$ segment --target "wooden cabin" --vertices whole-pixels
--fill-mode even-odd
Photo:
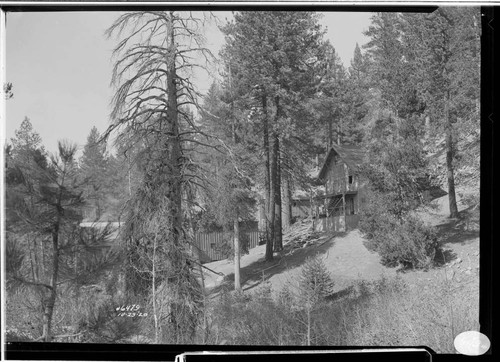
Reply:
[[[329,151],[320,171],[318,177],[319,182],[323,184],[325,188],[325,192],[324,196],[315,199],[318,200],[317,208],[321,210],[315,220],[315,229],[319,230],[345,231],[356,228],[359,221],[359,212],[362,208],[365,201],[363,189],[366,183],[361,177],[359,173],[359,167],[363,162],[364,152],[359,146],[345,145],[341,146],[337,145],[333,145]]]

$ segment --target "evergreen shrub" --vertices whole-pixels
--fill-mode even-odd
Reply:
[[[385,236],[376,241],[379,246],[379,252],[385,265],[394,266],[400,264],[404,269],[413,268],[420,269],[430,267],[434,260],[438,246],[438,239],[435,230],[431,227],[426,225],[419,219],[409,216]]]
[[[324,300],[325,298],[333,293],[334,283],[331,276],[322,259],[318,256],[313,258],[309,257],[302,268],[299,284],[300,294],[305,301],[313,305]]]
[[[381,212],[377,213],[372,204],[365,210],[360,221],[360,229],[368,239],[369,247],[378,252],[381,257],[382,264],[394,267],[399,265],[404,269],[425,269],[431,266],[434,261],[435,255],[439,248],[438,237],[436,231],[430,226],[425,225],[421,220],[409,214],[401,216],[399,219],[387,213]]]

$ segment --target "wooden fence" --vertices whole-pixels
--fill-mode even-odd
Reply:
[[[200,249],[202,260],[204,262],[222,260],[228,257],[229,250],[231,250],[233,241],[233,233],[215,232],[210,233],[198,233],[196,236],[196,242]],[[264,233],[257,231],[250,232],[242,232],[240,238],[241,242],[247,241],[249,250],[259,245],[260,237]]]

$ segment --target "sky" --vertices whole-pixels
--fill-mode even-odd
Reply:
[[[2,137],[6,141],[11,139],[25,117],[29,117],[34,128],[40,135],[47,151],[54,152],[57,147],[57,141],[64,139],[75,142],[82,148],[91,129],[95,125],[101,134],[109,125],[110,103],[114,89],[110,84],[113,61],[111,54],[117,39],[107,39],[103,33],[119,15],[115,12],[63,12],[29,13],[7,13],[6,38],[6,80],[14,85],[14,97],[6,102],[6,123]],[[370,14],[363,12],[355,13],[324,13],[320,23],[328,29],[326,36],[330,40],[344,64],[347,67],[353,54],[356,43],[363,44],[369,40],[361,33],[368,28]],[[223,36],[213,23],[206,32],[207,45],[216,55],[224,42]],[[207,89],[212,80],[209,75],[200,74],[197,78],[198,87],[202,92]],[[223,22],[232,16],[230,12],[215,13]]]

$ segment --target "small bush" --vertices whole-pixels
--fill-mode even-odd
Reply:
[[[378,251],[381,256],[383,264],[390,266],[397,266],[399,263],[404,269],[413,268],[421,269],[430,267],[434,260],[438,246],[438,239],[435,230],[431,227],[427,226],[421,221],[413,217],[409,217],[389,232],[384,236],[378,235],[376,242],[378,247]]]
[[[322,259],[319,256],[314,258],[308,258],[303,266],[299,282],[299,285],[301,297],[309,303],[316,304],[324,299],[333,293],[334,283],[331,276]]]
[[[409,213],[403,213],[398,215],[388,211],[388,202],[379,195],[372,193],[370,202],[362,213],[360,223],[360,229],[368,240],[368,247],[375,250],[380,254],[382,263],[387,266],[396,266],[401,265],[404,269],[413,268],[421,269],[430,267],[434,260],[438,247],[438,237],[433,227],[425,225],[421,220]]]

